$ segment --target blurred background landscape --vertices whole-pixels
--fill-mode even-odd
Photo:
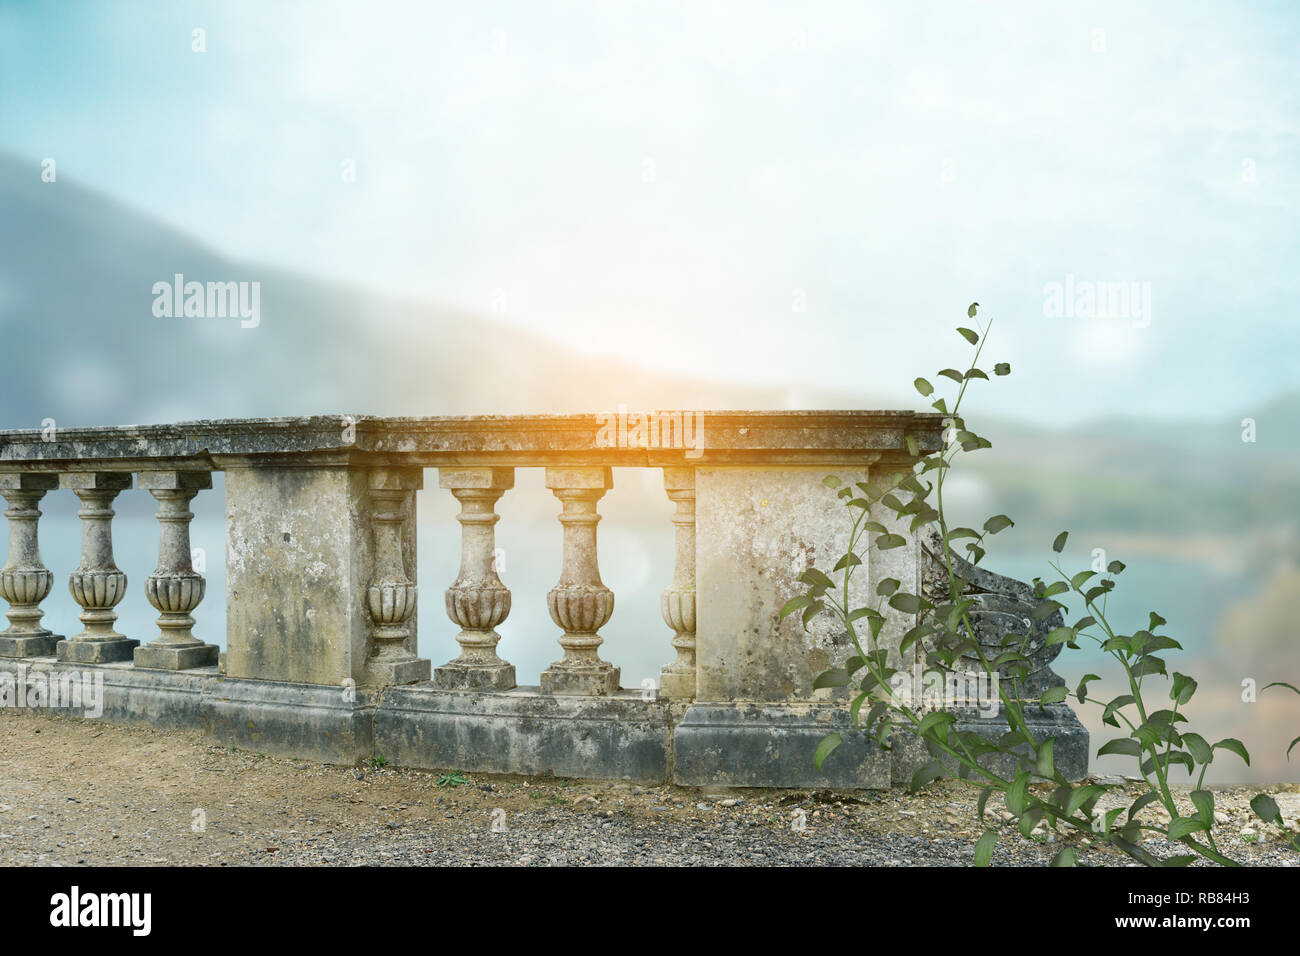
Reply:
[[[168,422],[198,418],[311,414],[433,415],[689,408],[925,408],[909,383],[968,358],[953,330],[974,298],[994,323],[985,361],[1011,361],[1013,373],[972,393],[968,419],[994,443],[954,476],[952,506],[966,524],[1003,511],[1017,524],[996,538],[986,565],[1023,579],[1050,574],[1051,538],[1068,528],[1067,570],[1091,566],[1097,549],[1128,564],[1110,607],[1130,633],[1157,609],[1186,649],[1169,663],[1201,681],[1189,715],[1207,738],[1240,737],[1252,750],[1252,767],[1221,756],[1210,774],[1217,781],[1300,780],[1300,749],[1288,763],[1285,745],[1300,732],[1300,697],[1273,690],[1243,702],[1243,682],[1299,681],[1300,332],[1296,332],[1300,111],[1289,54],[1298,39],[1295,14],[1283,5],[1178,5],[1005,6],[995,21],[974,7],[709,7],[573,4],[545,16],[490,4],[473,7],[109,3],[0,7],[0,429]],[[601,508],[601,572],[618,599],[602,652],[634,687],[672,657],[657,598],[671,578],[672,530],[659,472],[619,469]],[[499,648],[527,684],[560,653],[544,601],[560,570],[558,504],[530,468],[501,502],[498,535],[515,604]],[[420,497],[421,654],[440,664],[457,652],[440,600],[460,561],[456,502],[431,481]],[[142,594],[158,545],[153,499],[137,489],[118,498],[117,560],[132,580],[118,629],[147,640],[155,615]],[[154,317],[152,286],[178,273],[197,281],[260,281],[262,321]],[[1052,316],[1044,289],[1067,278],[1150,286],[1150,316]],[[194,546],[204,549],[210,588],[195,633],[223,643],[224,503],[218,486],[195,500]],[[58,491],[43,502],[42,554],[60,582],[80,555],[75,497]],[[1056,667],[1072,684],[1088,671],[1114,677],[1098,654],[1065,650]],[[45,624],[71,634],[78,608],[57,582]],[[1095,747],[1110,734],[1084,709]]]

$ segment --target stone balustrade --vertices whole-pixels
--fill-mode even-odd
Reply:
[[[907,438],[927,453],[940,442],[941,417],[907,412],[691,412],[708,430],[683,448],[680,416],[663,416],[663,429],[608,430],[608,416],[492,416],[461,418],[308,418],[193,422],[165,426],[0,432],[0,492],[9,504],[10,556],[0,575],[10,626],[0,634],[0,674],[94,669],[104,674],[106,716],[200,730],[230,745],[345,763],[380,751],[389,762],[424,767],[737,786],[883,786],[909,771],[904,747],[886,753],[852,732],[819,774],[811,759],[818,740],[832,729],[848,730],[843,692],[811,688],[817,674],[847,657],[852,647],[827,618],[807,632],[778,611],[797,592],[800,571],[842,554],[848,534],[842,502],[821,480],[829,473],[882,484],[912,467]],[[601,630],[615,618],[615,592],[600,576],[597,533],[601,500],[615,494],[614,468],[661,468],[676,539],[674,574],[661,595],[662,622],[631,621],[638,634],[661,634],[665,663],[655,692],[622,688],[619,663],[601,657]],[[511,614],[539,614],[542,608],[515,607],[494,559],[498,504],[523,468],[541,468],[558,504],[560,573],[546,600],[561,656],[529,684],[520,684],[496,629]],[[445,592],[445,610],[462,653],[437,667],[419,656],[417,510],[422,495],[448,493],[459,502],[461,569]],[[190,502],[212,487],[212,471],[224,471],[227,545],[225,654],[194,634],[207,583],[190,562]],[[41,624],[55,573],[42,564],[36,535],[43,496],[69,489],[81,500],[82,559],[68,580],[83,628],[66,640]],[[113,501],[139,487],[156,499],[161,541],[153,574],[128,578],[112,551]],[[920,539],[903,528],[909,546],[872,554],[860,582],[863,604],[872,582],[889,576],[921,585],[925,552]],[[159,615],[157,636],[118,634],[116,610],[135,580]],[[437,469],[437,490],[423,490],[427,469]],[[1064,726],[1074,715],[1057,708],[1049,717]],[[893,529],[889,513],[873,516]]]

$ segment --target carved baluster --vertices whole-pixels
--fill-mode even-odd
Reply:
[[[451,620],[462,628],[456,639],[463,650],[458,658],[434,670],[434,686],[449,689],[510,689],[516,686],[515,667],[497,656],[496,647],[501,637],[494,629],[510,614],[511,592],[500,580],[494,560],[495,550],[494,526],[501,517],[494,512],[495,504],[514,483],[514,468],[439,468],[439,486],[450,491],[462,503],[458,520],[462,526],[462,560],[458,578],[446,592],[446,609]]]
[[[664,482],[667,495],[676,505],[676,512],[672,519],[676,533],[676,563],[672,584],[661,594],[661,610],[664,621],[676,633],[671,642],[677,653],[677,659],[661,669],[660,695],[670,698],[694,698],[696,691],[696,577],[695,474],[694,469],[664,467]]]
[[[43,614],[39,606],[52,590],[53,575],[41,562],[38,543],[39,502],[48,490],[59,487],[58,476],[41,474],[2,474],[0,478],[0,493],[10,505],[5,514],[9,523],[9,550],[7,563],[0,572],[0,596],[11,605],[7,615],[11,625],[0,634],[0,657],[53,656],[59,637],[40,624]]]
[[[548,693],[582,695],[609,695],[619,690],[620,669],[598,657],[597,649],[603,641],[597,632],[612,616],[615,595],[601,582],[597,559],[597,502],[613,484],[610,468],[598,467],[561,468],[547,467],[546,484],[562,502],[563,558],[560,581],[548,594],[548,606],[553,621],[565,630],[559,641],[564,651],[564,657],[541,674],[541,689]]]
[[[378,684],[405,684],[428,680],[430,676],[430,661],[418,657],[410,651],[412,633],[410,623],[416,605],[417,588],[407,575],[403,553],[404,507],[409,497],[423,485],[422,470],[393,468],[372,470],[370,481],[370,496],[373,504],[374,554],[374,575],[368,591],[368,609],[373,623],[371,651],[367,661],[367,672],[370,682]]]
[[[69,577],[69,588],[73,598],[84,609],[79,618],[84,627],[83,632],[57,644],[56,653],[60,661],[82,663],[101,663],[130,660],[140,641],[124,637],[113,629],[117,616],[114,609],[126,594],[127,577],[114,563],[111,524],[115,512],[111,504],[120,492],[132,486],[132,474],[117,472],[81,472],[60,475],[61,488],[73,490],[83,504],[77,513],[82,520],[82,555],[80,565]]]
[[[139,474],[139,486],[148,490],[158,502],[157,519],[161,528],[158,567],[146,580],[146,596],[153,607],[160,612],[158,639],[134,650],[134,662],[137,667],[156,669],[177,670],[217,664],[219,650],[216,645],[203,642],[191,633],[195,622],[192,614],[205,596],[205,578],[193,569],[190,538],[190,524],[194,516],[188,507],[198,492],[213,487],[210,472],[159,471]]]

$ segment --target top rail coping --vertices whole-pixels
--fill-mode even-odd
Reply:
[[[348,415],[190,421],[166,425],[0,430],[0,472],[82,469],[133,471],[146,461],[149,467],[215,469],[261,465],[289,467],[334,464],[427,467],[466,465],[539,466],[557,464],[621,466],[800,465],[868,465],[879,461],[903,465],[912,460],[905,438],[914,438],[922,455],[940,447],[943,415],[908,411],[827,410],[817,411],[660,411],[561,415],[498,415],[451,417],[379,417]],[[686,428],[670,435],[666,422],[674,418]]]

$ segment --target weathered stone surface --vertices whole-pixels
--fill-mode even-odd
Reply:
[[[363,596],[368,591],[373,567],[372,529],[366,511],[368,473],[345,467],[297,468],[251,467],[227,471],[227,674],[231,677],[338,686],[349,680],[359,684],[367,682],[366,657],[372,624]]]
[[[430,662],[417,656],[412,649],[416,636],[413,624],[417,598],[417,588],[412,578],[414,571],[408,576],[408,560],[403,548],[403,531],[408,519],[414,524],[415,511],[414,494],[423,484],[423,474],[417,469],[379,468],[371,472],[369,478],[369,515],[373,528],[374,566],[367,595],[367,605],[372,625],[365,666],[368,683],[375,685],[401,684],[429,680]]]
[[[846,709],[816,704],[697,703],[690,706],[674,732],[673,782],[688,786],[882,788],[891,786],[890,755],[876,746],[865,733],[852,731]],[[843,742],[828,756],[819,772],[813,760],[819,742],[833,731],[843,734]]]
[[[1050,736],[1054,738],[1053,757],[1056,768],[1069,780],[1077,781],[1087,777],[1090,753],[1090,736],[1070,707],[1065,704],[1051,704],[1040,709],[1037,704],[1025,706],[1024,715],[1029,732],[1040,742]],[[906,730],[900,730],[891,736],[892,778],[895,784],[906,785],[917,770],[933,759],[919,739]],[[974,707],[957,706],[951,709],[959,716],[953,729],[964,732],[972,731],[994,742],[1010,728],[1003,709],[987,714]],[[1013,774],[1015,770],[1013,758],[996,756],[981,763],[999,774]],[[944,762],[954,774],[958,769],[955,763],[944,758]]]
[[[696,472],[697,701],[755,700],[760,701],[810,700],[827,694],[813,691],[812,681],[825,670],[840,663],[852,653],[851,642],[829,614],[816,618],[806,633],[797,614],[780,621],[780,609],[791,598],[808,590],[797,578],[807,567],[831,567],[847,548],[850,523],[843,502],[824,483],[826,468],[698,468]],[[854,607],[868,603],[868,574],[856,576],[851,591]],[[865,477],[850,470],[840,471],[846,481]]]
[[[671,642],[677,653],[676,659],[662,668],[659,690],[660,696],[673,699],[694,699],[696,691],[696,557],[695,470],[686,468],[664,468],[665,491],[676,506],[676,512],[672,519],[675,527],[676,557],[673,581],[661,596],[661,612],[665,622],[675,633]]]
[[[462,559],[458,577],[445,594],[447,615],[462,628],[456,639],[462,649],[459,657],[434,670],[433,681],[436,687],[455,690],[488,689],[507,690],[516,686],[515,667],[499,657],[496,650],[500,637],[495,628],[505,620],[511,609],[511,594],[500,579],[496,565],[494,527],[499,519],[494,507],[501,496],[514,485],[514,470],[507,468],[439,468],[439,486],[450,491],[462,505],[458,520],[462,527]]]
[[[0,657],[20,657],[53,655],[60,637],[41,625],[43,613],[39,605],[52,591],[53,575],[42,563],[38,543],[39,503],[46,492],[58,486],[57,475],[34,474],[0,474],[0,493],[10,506],[5,513],[9,526],[9,548],[7,561],[0,573],[0,596],[11,605],[6,615],[11,623],[0,635]]]
[[[539,692],[538,688],[521,688],[505,693],[454,693],[423,687],[389,689],[385,692],[375,715],[376,746],[388,760],[404,765],[431,768],[462,767],[487,772],[533,774],[544,773],[581,778],[609,778],[659,784],[667,778],[670,725],[669,704],[643,701],[635,691],[600,697],[563,696]]]
[[[82,632],[56,644],[56,656],[64,662],[99,663],[131,659],[134,649],[141,642],[123,636],[113,629],[118,616],[114,609],[126,595],[127,577],[114,563],[111,523],[115,513],[111,504],[121,491],[131,487],[133,479],[130,473],[77,471],[60,474],[60,487],[74,491],[83,504],[77,514],[82,520],[82,555],[80,565],[69,575],[69,589],[73,599],[84,609],[79,616],[84,628]]]
[[[191,615],[201,602],[206,592],[206,581],[192,566],[189,527],[194,516],[188,506],[198,491],[212,487],[211,472],[152,471],[140,473],[140,486],[150,491],[158,502],[157,518],[160,525],[159,564],[146,581],[146,595],[154,608],[160,611],[158,638],[149,645],[134,649],[135,666],[147,668],[180,669],[216,664],[219,648],[214,644],[208,644],[193,636],[194,619]]]
[[[620,669],[599,657],[597,650],[603,641],[597,632],[609,621],[614,609],[614,594],[601,582],[597,557],[597,502],[612,485],[612,476],[609,468],[566,468],[547,468],[546,484],[562,502],[563,554],[560,580],[548,594],[548,607],[552,620],[565,631],[559,640],[564,652],[563,658],[546,669],[540,677],[543,692],[559,694],[608,695],[616,693],[620,682]]]
[[[863,466],[877,460],[909,461],[905,437],[915,437],[923,454],[939,447],[942,415],[901,411],[719,411],[701,412],[705,426],[700,458],[696,449],[606,446],[597,441],[605,417],[597,414],[395,418],[354,415],[199,421],[166,425],[59,429],[53,442],[36,429],[0,431],[0,466],[10,471],[38,465],[128,466],[131,461],[152,460],[154,468],[271,464],[276,458],[338,464],[401,454],[403,463],[422,467],[500,465],[510,466],[573,465],[577,451],[581,465],[642,466],[691,466],[702,463],[842,465],[851,461]]]

